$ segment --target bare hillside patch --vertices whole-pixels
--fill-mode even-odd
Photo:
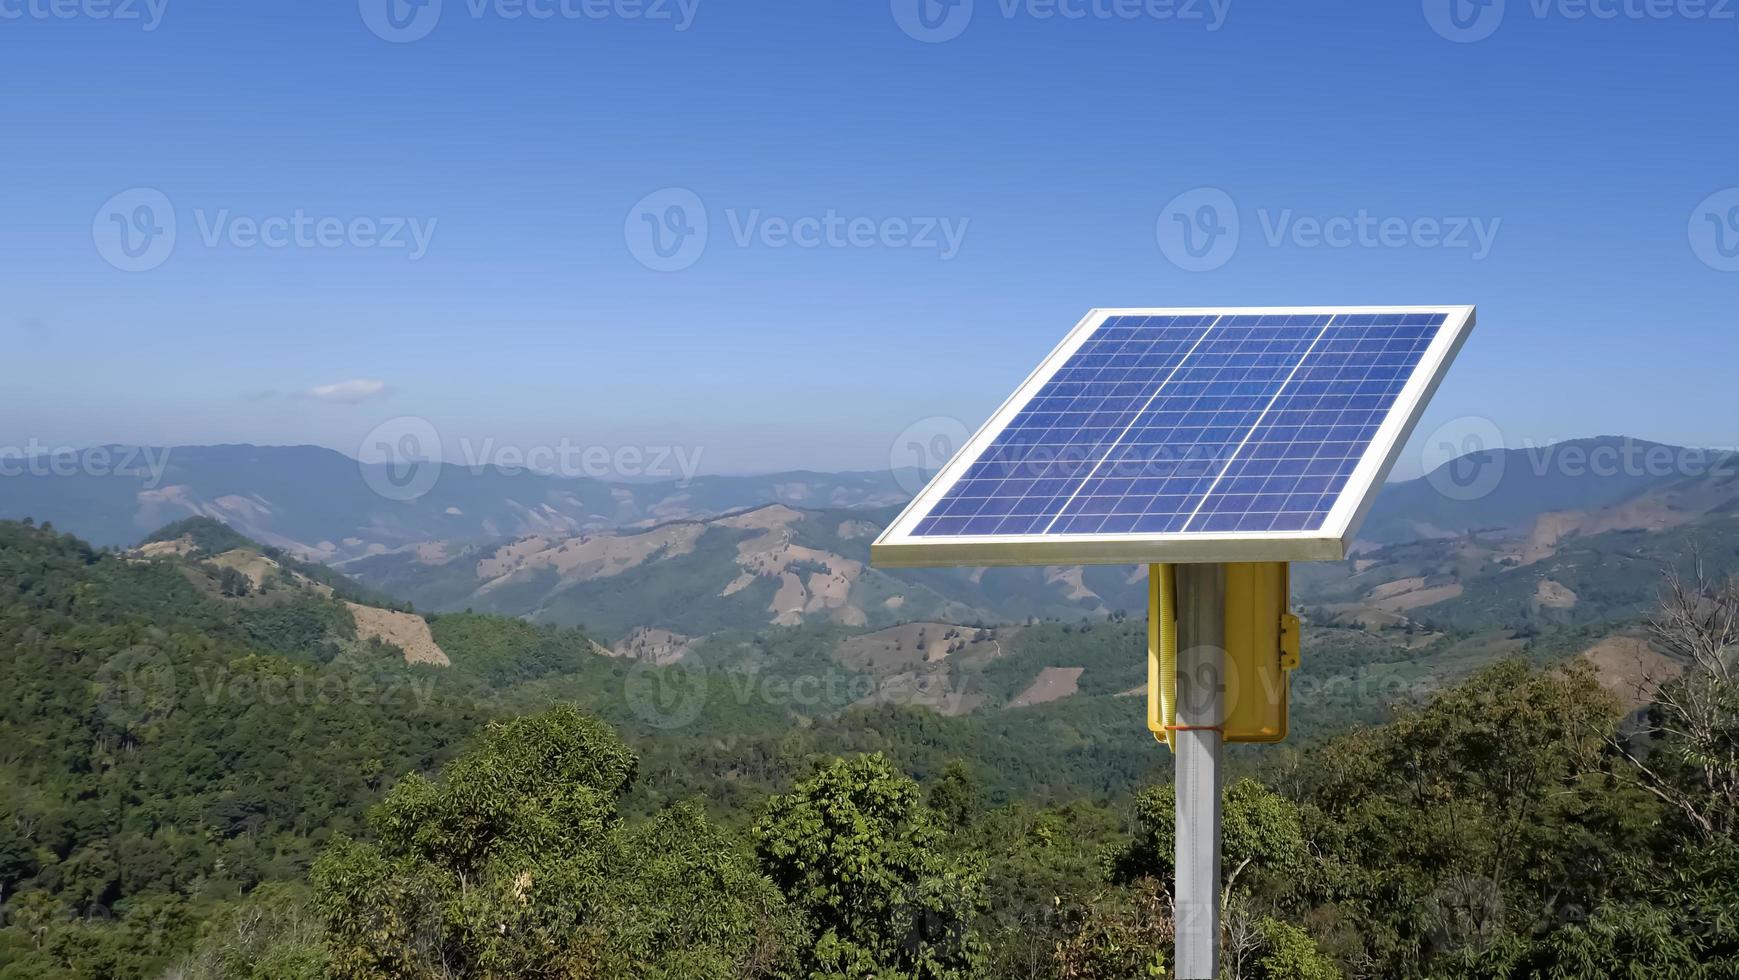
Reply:
[[[1084,672],[1084,667],[1045,667],[1029,687],[1009,703],[1008,708],[1017,708],[1047,703],[1071,696],[1078,692],[1080,678]]]
[[[426,620],[415,614],[388,610],[348,602],[344,603],[352,613],[359,635],[365,639],[377,639],[403,649],[406,663],[450,666],[450,660],[444,651],[436,644]]]
[[[1634,711],[1650,703],[1662,684],[1683,674],[1683,666],[1653,648],[1646,638],[1637,635],[1621,634],[1605,638],[1579,655],[1594,665],[1601,685],[1616,696],[1627,710]]]

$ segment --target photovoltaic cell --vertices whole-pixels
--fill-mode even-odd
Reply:
[[[915,537],[1138,534],[1190,532],[1257,533],[1318,530],[1448,316],[1442,313],[1110,316],[1037,391],[912,530]]]
[[[1216,317],[1112,317],[1055,372],[969,468],[921,526],[919,533],[1042,533],[1070,501],[1075,491],[1141,414],[1156,391],[1160,390],[1203,341]]]

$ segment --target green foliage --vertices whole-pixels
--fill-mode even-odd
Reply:
[[[223,595],[238,598],[248,596],[252,591],[251,581],[245,574],[234,568],[224,567],[219,574],[219,586]]]
[[[340,641],[354,639],[356,633],[354,619],[347,609],[340,604],[309,595],[298,595],[263,605],[244,607],[236,612],[236,620],[247,640],[256,647],[295,659],[320,664],[329,663],[340,654]]]
[[[343,603],[292,584],[224,598],[218,575],[181,559],[141,561],[101,553],[43,527],[0,526],[0,978],[543,976],[680,980],[746,977],[992,980],[1163,976],[1171,957],[1169,757],[1140,734],[1140,699],[1115,696],[1138,682],[1142,623],[1112,621],[1003,630],[950,656],[951,676],[988,705],[958,718],[865,696],[872,673],[836,662],[841,626],[726,632],[695,646],[693,662],[660,668],[600,655],[585,634],[487,616],[443,615],[430,624],[453,668],[409,667],[358,642]],[[1321,740],[1232,752],[1225,802],[1226,960],[1237,977],[1726,977],[1739,975],[1739,867],[1722,798],[1700,774],[1726,735],[1685,740],[1659,705],[1635,731],[1586,669],[1539,669],[1604,635],[1544,620],[1527,646],[1496,631],[1459,632],[1410,651],[1374,632],[1312,627],[1297,727]],[[1016,710],[994,706],[1040,666],[1083,666],[1101,677],[1074,699]],[[646,681],[665,696],[699,694],[698,713],[674,724],[648,707]],[[1378,719],[1388,695],[1405,695],[1388,723],[1328,736],[1353,721]],[[1696,674],[1662,697],[1727,695]],[[1502,649],[1526,658],[1484,667]]]
[[[1690,847],[1670,855],[1633,897],[1596,908],[1591,915],[1571,914],[1556,928],[1529,936],[1509,936],[1487,948],[1466,951],[1451,959],[1444,972],[1468,978],[1636,977],[1645,980],[1708,980],[1739,976],[1739,846],[1730,840],[1707,846]]]
[[[637,968],[623,975],[652,980],[686,980],[691,977],[756,977],[790,973],[796,949],[807,940],[783,896],[724,833],[708,825],[701,806],[691,800],[663,810],[650,823],[621,834],[604,872],[611,889],[603,900],[598,935],[629,950],[626,964]]]
[[[345,978],[475,976],[649,978],[732,975],[745,963],[764,973],[777,965],[789,936],[778,895],[714,832],[694,806],[668,812],[639,831],[621,825],[615,803],[633,778],[638,761],[607,726],[564,705],[543,714],[491,726],[478,747],[448,765],[437,781],[408,776],[369,817],[375,843],[338,839],[314,867],[315,906],[326,923],[331,975]]]
[[[259,547],[250,540],[221,521],[209,517],[197,516],[177,521],[163,527],[143,540],[142,544],[175,541],[185,537],[190,541],[194,549],[192,557],[207,557],[238,549]]]
[[[1263,918],[1257,925],[1258,948],[1253,975],[1258,980],[1341,980],[1343,974],[1333,960],[1323,954],[1309,934],[1301,928],[1273,918]]]
[[[979,817],[982,805],[980,788],[968,765],[961,760],[953,760],[929,791],[928,803],[946,828],[956,830],[968,827]]]
[[[455,669],[474,673],[493,685],[507,685],[556,674],[569,674],[581,671],[597,658],[597,652],[590,640],[579,631],[473,614],[454,614],[430,617],[431,631],[436,642],[449,656]]]
[[[966,980],[984,958],[983,942],[970,925],[983,900],[982,870],[951,861],[940,851],[940,834],[920,798],[917,785],[877,755],[835,761],[787,794],[773,799],[755,829],[758,851],[769,874],[809,921],[818,939],[806,952],[805,973],[811,977],[898,980]]]
[[[1253,779],[1240,779],[1222,791],[1222,857],[1228,886],[1264,877],[1279,885],[1290,881],[1301,872],[1308,859],[1307,844],[1303,836],[1301,816],[1296,804]],[[1135,800],[1136,835],[1125,848],[1108,856],[1107,871],[1110,880],[1126,883],[1142,877],[1171,878],[1175,846],[1175,791],[1168,785],[1142,791]]]
[[[178,980],[324,980],[328,958],[318,923],[308,910],[306,890],[298,885],[272,883],[261,886],[242,900],[224,908],[202,926],[196,951],[183,958],[169,973]]]
[[[307,656],[271,654],[251,637],[244,605],[204,592],[174,562],[138,562],[103,554],[46,530],[0,522],[0,733],[0,912],[12,926],[0,930],[0,976],[149,977],[192,941],[199,920],[261,882],[298,879],[328,834],[357,827],[362,810],[398,772],[435,766],[480,721],[476,706],[429,685],[402,664],[338,660],[317,669]]]
[[[1605,775],[1604,735],[1617,720],[1616,706],[1585,669],[1540,673],[1512,661],[1493,668],[1390,725],[1335,741],[1313,756],[1307,778],[1306,832],[1319,859],[1312,886],[1317,900],[1359,917],[1362,954],[1393,975],[1411,975],[1441,955],[1542,929],[1566,909],[1598,906],[1625,876],[1625,855],[1646,846],[1659,809],[1648,799]]]
[[[281,549],[254,542],[217,519],[199,516],[184,519],[165,526],[145,539],[142,544],[175,541],[186,537],[194,547],[189,557],[193,559],[211,558],[235,550],[257,552],[290,572],[332,589],[339,598],[387,608],[400,608],[384,596],[323,565],[302,561]],[[247,592],[232,593],[225,589],[225,594],[243,595]]]
[[[966,686],[999,706],[1021,693],[1044,667],[1082,667],[1081,692],[1089,696],[1116,694],[1146,683],[1146,623],[1042,624],[1014,631],[1016,638],[1004,645],[1006,654],[990,660],[964,680]]]
[[[1170,898],[1158,882],[1147,880],[1126,889],[1096,893],[1082,903],[1068,909],[1061,936],[1055,942],[1050,958],[1058,980],[1132,980],[1167,976],[1167,954],[1173,942],[1173,919]]]

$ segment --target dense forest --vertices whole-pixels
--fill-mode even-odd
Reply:
[[[0,978],[259,977],[839,978],[917,980],[1164,977],[1170,961],[1171,802],[1166,758],[1112,698],[950,718],[912,705],[743,697],[743,680],[770,666],[851,688],[855,677],[802,628],[718,638],[699,650],[710,672],[604,657],[584,632],[467,613],[434,617],[429,627],[452,665],[407,664],[402,650],[362,636],[343,600],[372,601],[313,565],[244,585],[213,557],[239,543],[195,525],[156,538],[193,538],[186,552],[158,557],[102,552],[46,527],[0,522],[0,862]],[[1241,754],[1225,792],[1225,962],[1232,977],[1739,977],[1739,592],[1691,570],[1665,580],[1648,628],[1683,671],[1639,708],[1618,703],[1585,662],[1549,663],[1550,639],[1388,714],[1350,706],[1294,747]],[[1012,660],[1058,642],[1108,661],[1125,654],[1140,624],[1044,627]],[[994,665],[972,682],[999,697],[1013,687]],[[1326,663],[1362,650],[1350,641],[1327,650]]]

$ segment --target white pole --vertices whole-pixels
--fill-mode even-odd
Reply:
[[[1175,895],[1176,975],[1182,980],[1218,980],[1220,924],[1221,818],[1221,763],[1225,684],[1224,617],[1225,576],[1222,564],[1182,564],[1176,570],[1178,638],[1175,776],[1176,798],[1176,872]]]

